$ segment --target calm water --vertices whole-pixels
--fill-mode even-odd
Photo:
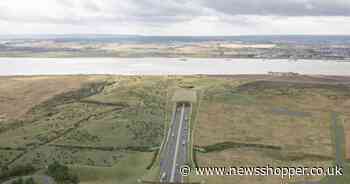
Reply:
[[[15,75],[54,75],[77,74],[106,74],[129,75],[161,75],[165,74],[174,75],[209,74],[217,75],[218,74],[265,74],[271,71],[276,72],[295,72],[303,74],[328,75],[345,75],[350,76],[350,62],[320,61],[309,61],[305,60],[296,62],[284,60],[279,60],[263,61],[260,59],[234,59],[230,60],[222,59],[189,59],[186,61],[180,61],[179,59],[159,58],[123,59],[119,58],[67,58],[63,59],[49,58],[0,58],[0,75],[4,76]]]

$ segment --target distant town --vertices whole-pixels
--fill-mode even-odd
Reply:
[[[62,36],[30,37],[9,37],[4,36],[0,37],[0,57],[100,57],[119,57],[123,58],[156,57],[160,57],[183,58],[184,62],[188,58],[245,58],[268,59],[286,59],[294,61],[304,59],[350,61],[350,40],[349,36],[336,36],[332,37],[322,36],[261,36],[260,38],[244,36],[246,37],[170,37],[122,36],[113,36],[109,35],[101,36],[96,35],[73,37],[74,36]]]

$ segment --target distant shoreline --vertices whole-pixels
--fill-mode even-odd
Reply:
[[[254,80],[271,81],[280,82],[287,81],[285,82],[307,83],[327,84],[342,85],[350,85],[350,76],[343,76],[337,75],[339,76],[325,75],[312,75],[286,76],[273,76],[266,74],[247,74],[225,75],[207,75],[200,74],[196,75],[176,75],[177,76],[182,77],[191,76],[195,77],[212,78],[230,79],[241,80]],[[38,79],[47,78],[69,78],[92,77],[159,77],[159,75],[150,76],[138,75],[122,75],[108,74],[110,75],[102,74],[78,74],[76,75],[26,75],[4,76],[0,75],[0,79],[19,79],[17,78],[31,79],[40,78]],[[165,75],[170,77],[174,75]]]
[[[162,59],[166,58],[173,59],[177,59],[183,61],[185,61],[191,59],[219,59],[228,61],[233,60],[243,59],[250,60],[275,61],[273,60],[284,60],[293,62],[304,61],[322,61],[343,62],[350,62],[350,58],[346,59],[321,59],[317,58],[303,59],[299,59],[277,58],[259,58],[239,57],[188,57],[157,57],[159,56],[151,57],[153,56],[147,57],[115,57],[105,56],[107,57],[99,56],[89,56],[85,57],[79,56],[75,57],[69,56],[62,56],[48,57],[42,56],[36,57],[28,56],[30,57],[24,56],[14,56],[8,57],[4,56],[0,56],[0,59],[15,59],[19,58],[32,59],[100,59],[98,58],[107,59]]]
[[[348,59],[320,59],[316,58],[312,59],[300,59],[278,58],[260,58],[238,57],[231,58],[227,57],[157,57],[159,56],[151,57],[153,56],[147,57],[111,57],[107,56],[103,57],[104,56],[88,57],[81,56],[73,57],[68,56],[66,57],[64,56],[60,57],[54,56],[56,57],[36,57],[28,56],[30,57],[24,56],[14,56],[8,57],[4,56],[0,56],[0,63],[2,60],[9,59],[29,59],[34,60],[55,59],[59,60],[74,59],[108,59],[125,60],[129,60],[133,59],[137,60],[150,59],[167,59],[176,60],[180,61],[185,62],[189,60],[217,60],[226,61],[245,60],[259,60],[263,62],[266,61],[286,61],[290,62],[309,61],[314,61],[335,62],[350,62],[350,58]]]

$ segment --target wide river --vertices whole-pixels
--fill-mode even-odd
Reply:
[[[173,58],[129,58],[125,59],[119,58],[65,58],[61,59],[55,58],[0,58],[0,75],[4,76],[19,75],[56,75],[89,74],[105,74],[128,75],[182,75],[201,74],[224,75],[247,74],[266,74],[269,72],[294,72],[302,74],[319,75],[339,75],[350,76],[350,62],[323,61],[317,60],[301,60],[297,62],[285,60],[268,60],[264,61],[260,59],[233,59],[229,60],[225,59],[189,59],[185,61]]]

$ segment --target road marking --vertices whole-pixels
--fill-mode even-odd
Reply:
[[[177,108],[175,105],[175,109],[172,114],[172,117],[170,125],[168,129],[168,132],[165,142],[164,146],[165,144],[165,150],[167,150],[169,142],[169,140],[171,133],[173,129],[174,122],[176,121],[176,116]]]
[[[172,170],[170,181],[170,182],[174,182],[176,170],[176,165],[178,153],[178,149],[180,141],[182,125],[183,123],[183,119],[185,107],[184,103],[182,106],[180,120],[180,124],[178,130],[177,140],[176,142],[175,153],[173,161]]]
[[[169,142],[170,136],[172,131],[173,131],[176,119],[177,106],[175,104],[175,107],[173,111],[172,116],[171,122],[169,127],[167,136],[165,142],[165,147],[163,151],[163,158],[166,159],[169,154],[169,150],[170,150],[169,146],[171,146]],[[169,173],[168,173],[166,168],[165,168],[166,178],[169,176]],[[166,160],[162,165],[166,167],[167,163],[167,162]]]

